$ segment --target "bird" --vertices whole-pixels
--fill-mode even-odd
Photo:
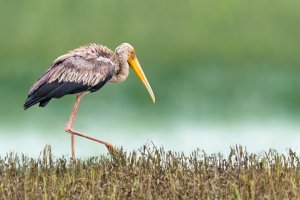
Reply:
[[[71,146],[72,160],[75,160],[75,151],[74,136],[78,136],[86,138],[99,143],[105,145],[111,155],[115,149],[113,145],[109,143],[89,136],[75,130],[74,125],[79,105],[84,95],[98,91],[107,83],[120,83],[126,80],[129,74],[129,67],[133,70],[144,85],[148,92],[154,104],[155,102],[155,96],[147,79],[138,61],[134,47],[128,43],[123,43],[117,47],[114,52],[104,45],[92,43],[72,50],[63,55],[57,57],[43,75],[34,83],[30,89],[24,104],[24,110],[25,110],[38,103],[40,107],[44,107],[53,99],[57,99],[70,94],[76,95],[75,103],[71,114],[65,126],[65,132],[71,134]]]

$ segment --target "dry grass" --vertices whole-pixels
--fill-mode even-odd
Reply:
[[[50,147],[46,147],[39,159],[35,159],[12,154],[0,159],[0,199],[300,199],[300,182],[299,157],[290,149],[286,155],[278,154],[274,149],[259,155],[253,154],[248,154],[246,150],[239,146],[231,149],[229,157],[225,158],[221,155],[208,155],[201,151],[195,151],[189,155],[173,152],[166,152],[162,149],[144,146],[139,151],[127,152],[119,149],[114,157],[106,156],[96,157],[85,160],[78,159],[75,163],[70,163],[68,158],[53,158]]]

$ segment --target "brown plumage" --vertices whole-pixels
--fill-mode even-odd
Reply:
[[[114,52],[105,46],[96,44],[92,44],[80,47],[71,51],[66,54],[61,56],[54,60],[50,67],[33,85],[30,89],[28,96],[24,104],[24,108],[26,109],[38,103],[42,107],[46,106],[52,98],[60,98],[68,94],[76,94],[77,97],[73,111],[65,129],[67,132],[72,134],[72,157],[74,160],[74,135],[81,136],[105,144],[111,153],[112,147],[110,144],[87,136],[73,130],[74,122],[79,104],[80,101],[84,94],[88,92],[95,92],[108,82],[117,83],[124,81],[127,77],[129,73],[129,66],[133,69],[147,89],[154,103],[155,102],[155,98],[151,88],[137,60],[134,48],[129,43],[122,43]]]

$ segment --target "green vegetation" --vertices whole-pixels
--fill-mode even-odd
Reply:
[[[247,1],[232,0],[226,1],[196,0],[178,1],[180,0],[162,2],[158,0],[146,1],[131,0],[124,2],[116,1],[62,1],[54,0],[41,2],[31,1],[2,1],[0,8],[0,23],[1,27],[0,38],[0,92],[7,95],[1,96],[0,113],[6,113],[4,124],[14,119],[27,122],[28,117],[42,119],[45,115],[37,117],[37,112],[22,113],[21,107],[31,84],[42,74],[56,57],[78,46],[92,42],[104,44],[113,49],[124,41],[132,43],[137,50],[137,54],[157,97],[157,104],[154,108],[149,102],[147,94],[142,86],[134,76],[130,76],[126,83],[116,86],[106,86],[100,92],[84,100],[84,105],[89,112],[84,119],[90,116],[92,111],[96,103],[105,113],[118,114],[120,109],[128,108],[130,112],[140,110],[147,113],[152,121],[158,113],[166,118],[176,116],[185,116],[191,120],[208,119],[238,119],[242,117],[259,118],[277,117],[282,118],[299,118],[300,108],[299,54],[300,16],[299,12],[300,2],[291,0],[281,1],[276,0],[272,2],[259,0]],[[58,103],[51,102],[53,115],[45,114],[61,121],[66,119],[66,116],[61,116],[62,110],[69,114],[74,98],[65,98]]]
[[[137,151],[127,152],[121,149],[117,151],[113,157],[105,156],[90,158],[84,160],[78,159],[73,164],[67,157],[53,158],[50,147],[46,147],[39,159],[29,158],[23,155],[19,156],[12,153],[0,159],[0,199],[7,199],[300,199],[300,157],[290,149],[287,154],[279,154],[274,150],[270,150],[261,154],[250,154],[242,146],[232,147],[227,158],[219,154],[208,155],[204,152],[197,150],[188,155],[182,153],[166,151],[160,148],[145,146]]]

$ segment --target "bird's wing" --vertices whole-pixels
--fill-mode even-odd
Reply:
[[[57,58],[53,63],[49,69],[39,78],[31,88],[29,92],[29,95],[33,93],[41,86],[46,83],[51,83],[56,81],[61,82],[69,82],[80,83],[87,86],[91,87],[95,86],[104,80],[108,81],[114,74],[115,70],[114,60],[106,55],[101,55],[92,49],[87,49],[86,47],[82,47],[69,52],[64,55]]]
[[[114,73],[115,68],[113,63],[108,60],[110,59],[104,60],[87,60],[81,57],[74,56],[66,59],[60,64],[51,71],[51,75],[47,81],[47,83],[51,83],[55,81],[62,82],[72,82],[81,83],[84,85],[92,87],[105,80],[111,78]]]

